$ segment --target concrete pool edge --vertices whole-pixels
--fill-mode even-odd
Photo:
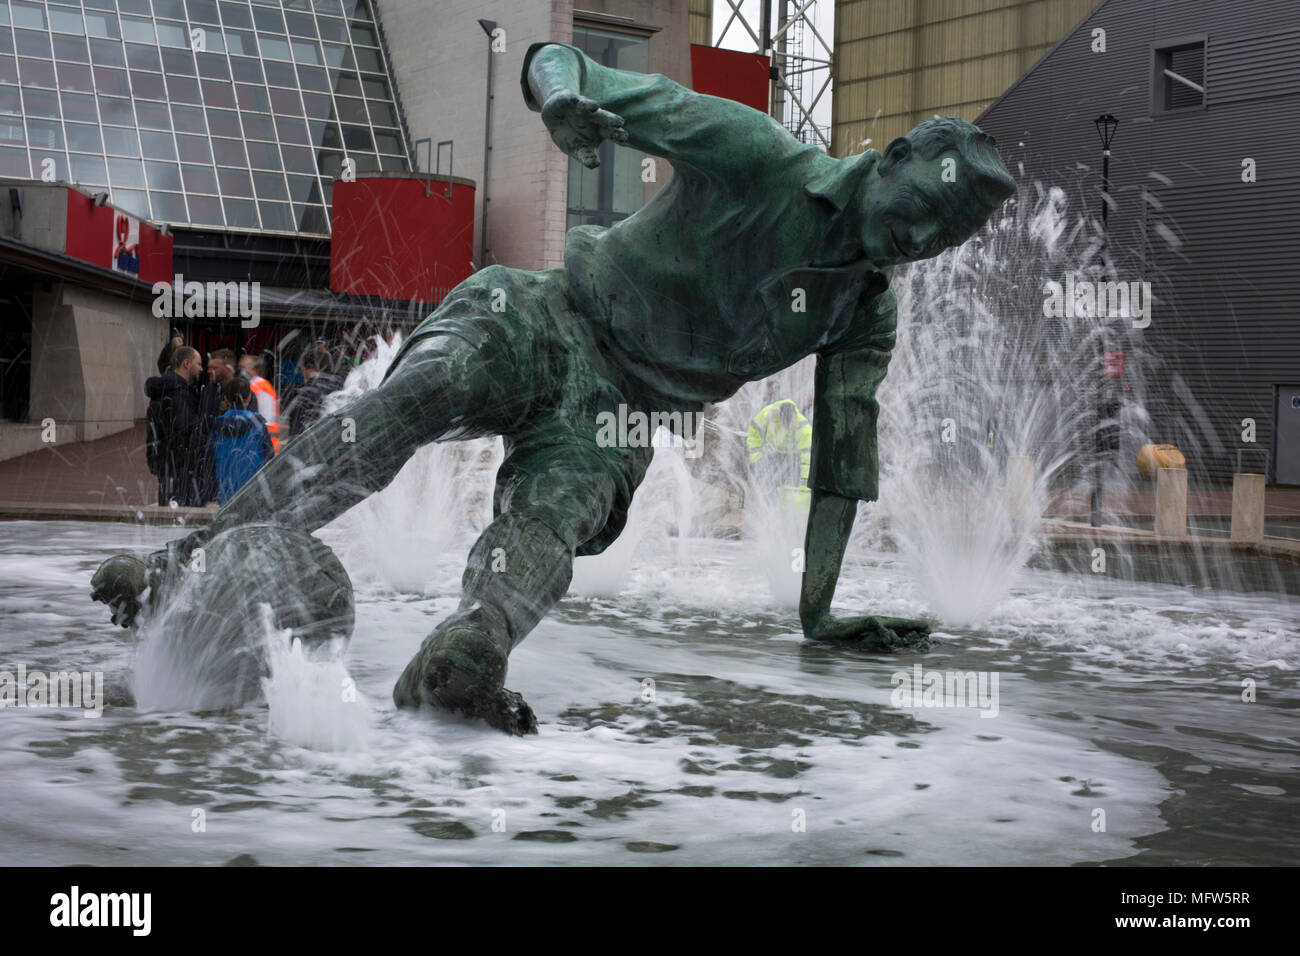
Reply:
[[[216,512],[216,506],[198,507],[170,507],[155,505],[50,503],[32,503],[0,500],[0,520],[72,520],[170,526],[188,526],[208,524]]]
[[[1259,543],[1247,543],[1209,536],[1162,537],[1149,530],[1112,525],[1093,528],[1088,523],[1045,518],[1037,536],[1040,545],[1028,564],[1032,569],[1094,573],[1095,548],[1114,548],[1107,558],[1113,565],[1111,573],[1120,578],[1180,586],[1208,586],[1234,591],[1278,591],[1289,595],[1300,594],[1300,540],[1268,538]],[[51,521],[68,520],[168,527],[191,527],[210,523],[216,511],[215,504],[202,508],[115,504],[33,503],[0,500],[0,521]],[[1258,573],[1262,566],[1271,566],[1276,572],[1266,580]]]

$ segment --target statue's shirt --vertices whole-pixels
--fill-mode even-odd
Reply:
[[[564,263],[572,297],[609,355],[646,392],[670,402],[695,403],[725,399],[746,382],[764,378],[812,354],[818,354],[811,487],[855,498],[876,497],[875,389],[884,375],[894,338],[895,304],[888,273],[866,261],[818,262],[813,254],[877,156],[873,153],[840,161],[795,140],[772,118],[732,101],[694,93],[662,76],[603,68],[572,46],[582,66],[581,93],[624,119],[630,147],[670,160],[675,174],[661,191],[636,214],[609,228],[586,226],[568,231]],[[526,78],[533,57],[545,44],[534,44],[525,56],[523,85],[528,105],[537,111]]]

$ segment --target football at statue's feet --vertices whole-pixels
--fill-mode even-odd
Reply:
[[[143,559],[121,554],[105,561],[92,578],[92,597],[110,606],[114,623],[129,627],[140,624],[156,629],[172,668],[200,673],[207,689],[201,696],[206,710],[237,706],[260,694],[260,679],[269,673],[266,607],[275,632],[288,631],[287,641],[300,640],[309,652],[334,640],[349,641],[355,621],[353,592],[348,573],[328,546],[304,531],[271,524],[242,525],[217,535],[179,563],[164,549]]]

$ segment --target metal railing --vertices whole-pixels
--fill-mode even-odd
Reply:
[[[431,184],[434,177],[440,175],[438,171],[441,164],[441,150],[443,146],[448,146],[449,160],[446,187],[443,192],[443,198],[452,199],[454,152],[454,140],[439,141],[436,145],[436,155],[434,151],[434,143],[429,136],[415,141],[417,164],[420,144],[426,145],[426,197],[431,195]]]

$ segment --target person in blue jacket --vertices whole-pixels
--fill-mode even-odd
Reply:
[[[251,409],[253,399],[248,380],[236,376],[224,386],[229,409],[214,420],[212,434],[218,490],[218,502],[224,505],[273,455],[273,447],[266,423],[261,415]]]

